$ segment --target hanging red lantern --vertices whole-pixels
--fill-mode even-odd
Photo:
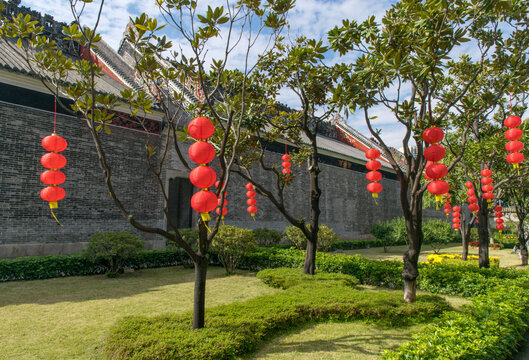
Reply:
[[[40,195],[43,200],[49,202],[51,207],[51,203],[56,203],[64,198],[66,194],[64,189],[60,187],[56,186],[49,186],[41,190]],[[53,207],[52,208],[56,208],[57,206]]]
[[[209,213],[217,207],[218,201],[217,196],[212,192],[208,190],[201,190],[194,194],[191,199],[191,207],[196,211],[200,213],[204,222],[210,221]]]
[[[460,212],[461,210],[462,209],[458,206],[455,206],[451,209],[455,212]]]
[[[479,211],[479,206],[475,203],[471,203],[468,207],[468,208],[471,212],[475,212]]]
[[[473,189],[474,186],[472,182],[471,181],[467,181],[465,184],[465,188],[466,187],[470,189]]]
[[[490,177],[492,175],[492,171],[489,169],[483,169],[485,170],[481,170],[481,172],[480,172],[482,176],[486,177]]]
[[[503,224],[498,224],[497,226],[496,224],[496,229],[499,230],[499,231],[501,235],[502,230],[506,229],[505,228]]]
[[[441,128],[437,127],[430,127],[423,132],[422,136],[424,141],[428,143],[437,143],[441,141],[444,137],[444,132]]]
[[[372,197],[375,198],[379,197],[378,196],[378,193],[382,191],[383,190],[383,186],[379,183],[375,182],[372,182],[367,185],[367,190],[372,193]]]
[[[512,164],[514,168],[519,168],[519,163],[523,162],[524,158],[524,156],[522,153],[516,152],[515,153],[511,153],[507,155],[507,161]]]
[[[451,209],[447,208],[446,208],[443,210],[447,216],[451,213]]]
[[[51,135],[47,136],[42,139],[41,143],[44,149],[51,152],[60,152],[64,151],[67,147],[67,143],[65,139],[58,135],[54,133]]]
[[[512,115],[514,116],[510,116],[505,119],[504,124],[507,127],[511,128],[515,128],[521,125],[521,118],[518,116]]]
[[[291,155],[285,154],[282,156],[282,160],[285,161],[290,161],[291,157],[289,156]]]
[[[509,140],[514,141],[519,139],[523,136],[523,132],[522,130],[517,128],[512,128],[514,129],[510,129],[505,132],[505,137]]]
[[[453,217],[452,222],[455,223],[459,223],[461,222],[460,218],[456,217]]]
[[[454,216],[452,217],[459,218],[461,217],[461,213],[459,212],[454,212],[453,215]]]
[[[491,203],[489,202],[494,198],[494,194],[490,192],[483,193],[483,198],[487,200],[487,202]]]
[[[49,169],[58,169],[62,168],[66,165],[67,161],[65,157],[63,155],[53,152],[49,153],[45,153],[41,158],[41,165]]]
[[[478,200],[477,197],[473,196],[471,196],[467,198],[467,202],[471,204],[477,203]]]
[[[255,198],[256,196],[256,192],[254,191],[254,187],[252,183],[248,183],[245,187],[248,191],[247,191],[246,195],[249,199],[247,201],[248,206],[247,211],[251,215],[255,222],[255,214],[257,211],[257,207],[254,205],[258,202]]]
[[[494,207],[494,211],[499,212],[500,212],[504,209],[502,207],[498,205],[499,206]]]
[[[495,222],[497,223],[496,228],[500,233],[500,235],[503,229],[504,229],[504,225],[503,224],[504,220],[502,219],[503,215],[502,211],[501,213],[502,207],[498,205],[493,209],[496,211],[495,216],[496,217]]]
[[[432,144],[424,150],[424,157],[428,160],[434,162],[435,162],[439,161],[445,157],[446,153],[446,151],[444,147],[440,145],[434,144]]]
[[[491,184],[482,186],[482,191],[485,192],[489,192],[493,191],[494,188],[493,185],[489,185]]]
[[[366,174],[366,178],[367,180],[372,182],[376,182],[382,179],[382,175],[380,172],[376,171],[371,171]]]
[[[519,152],[524,149],[524,144],[520,141],[510,141],[506,143],[505,148],[508,152],[513,152],[511,153]]]
[[[466,194],[469,196],[473,196],[475,195],[475,191],[472,189],[470,189],[466,191]]]
[[[487,185],[493,183],[493,179],[489,177],[484,177],[481,179],[481,183]]]
[[[197,187],[201,189],[206,189],[212,186],[216,181],[216,173],[212,168],[208,166],[203,165],[195,168],[190,172],[189,178],[192,184]]]
[[[64,173],[60,171],[48,170],[43,172],[40,176],[40,180],[44,183],[48,185],[52,185],[53,184],[58,185],[64,183],[66,179],[66,177]]]
[[[282,157],[283,163],[282,161],[282,166],[283,168],[282,173],[285,177],[285,181],[290,181],[291,179],[290,175],[291,173],[291,169],[290,155],[286,154],[285,153]]]
[[[426,175],[431,178],[434,179],[440,179],[447,175],[448,171],[446,166],[443,164],[439,163],[435,163],[430,166],[426,168]]]
[[[191,145],[188,151],[191,160],[199,164],[206,164],[210,162],[214,159],[216,154],[213,145],[207,142],[203,141],[198,141]]]
[[[366,163],[366,167],[368,170],[375,171],[380,169],[381,168],[381,164],[379,161],[375,160],[372,160]]]
[[[457,231],[459,229],[460,229],[461,226],[460,223],[453,223],[452,227]]]
[[[365,153],[366,158],[373,160],[379,158],[381,155],[380,151],[376,149],[372,148],[370,149],[368,149]]]
[[[504,220],[500,218],[496,218],[495,221],[497,224],[501,224],[505,221]]]
[[[207,139],[212,136],[215,130],[213,123],[207,118],[199,116],[191,121],[188,126],[188,132],[190,136],[197,140]]]
[[[444,204],[444,207],[447,209],[451,209],[451,204],[448,202]]]
[[[443,194],[446,194],[449,190],[450,189],[449,184],[442,180],[435,180],[429,183],[427,188],[428,190],[431,194],[435,195],[436,201],[437,202],[441,200]]]

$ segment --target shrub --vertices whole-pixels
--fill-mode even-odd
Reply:
[[[441,220],[430,220],[425,222],[423,226],[424,243],[430,245],[436,254],[438,254],[441,248],[448,243],[461,241],[461,237],[458,233],[454,231],[452,227],[448,222]]]
[[[194,228],[188,228],[186,229],[178,229],[179,232],[185,242],[189,245],[196,251],[198,248],[198,229]],[[167,239],[166,244],[167,249],[172,250],[180,249],[180,248],[175,242],[168,240]],[[169,232],[174,234],[174,230]]]
[[[238,358],[242,355],[252,352],[265,337],[284,329],[288,329],[310,321],[341,320],[365,320],[385,326],[400,326],[428,321],[450,308],[444,299],[434,296],[418,296],[418,301],[413,304],[407,304],[401,300],[401,294],[390,292],[363,290],[356,290],[340,281],[328,280],[315,281],[308,279],[279,293],[261,296],[249,300],[211,308],[206,313],[205,328],[198,330],[191,330],[191,314],[172,314],[154,317],[136,316],[123,319],[111,331],[106,341],[105,350],[107,358],[117,359],[213,359],[218,360]],[[291,278],[289,270],[279,270],[274,278],[280,278],[282,274]]]
[[[99,257],[104,259],[107,263],[108,266],[107,277],[114,277],[123,272],[123,268],[127,260],[138,255],[140,251],[144,249],[144,243],[138,236],[126,231],[115,231],[113,232],[95,233],[89,240],[87,248],[84,253],[85,256],[93,260]]]
[[[384,251],[387,252],[387,246],[408,244],[407,232],[406,230],[405,221],[403,217],[399,217],[391,220],[374,223],[371,225],[370,230],[371,234],[376,238],[381,240],[384,247]]]
[[[461,259],[462,259],[462,255],[458,254],[433,254],[427,256],[427,261],[432,264],[441,264],[439,263],[447,264],[451,264],[458,265],[464,263]],[[467,259],[468,263],[475,266],[479,266],[478,261],[480,257],[473,255],[467,255]],[[489,262],[492,267],[499,267],[500,258],[496,257],[489,257]]]
[[[261,279],[264,283],[272,287],[286,289],[300,284],[304,282],[323,281],[329,282],[330,281],[336,281],[347,286],[356,286],[360,282],[353,276],[344,274],[319,272],[314,275],[306,275],[302,273],[302,268],[277,268],[275,269],[268,269],[260,271],[257,275],[257,278]]]
[[[271,230],[264,228],[253,229],[254,235],[256,240],[259,245],[270,246],[275,246],[279,244],[282,238],[283,234],[279,231],[275,230]]]
[[[238,266],[242,257],[247,254],[256,249],[257,245],[253,231],[248,229],[244,229],[233,226],[223,225],[225,226],[220,226],[218,232],[214,238],[211,245],[216,252],[220,261],[223,265],[228,275],[233,274]]]
[[[317,251],[328,251],[334,244],[338,242],[338,237],[333,231],[333,229],[329,228],[325,225],[319,225],[318,236]],[[298,228],[294,226],[290,226],[285,229],[285,238],[295,246],[299,250],[306,249],[307,240],[305,236],[302,231]]]

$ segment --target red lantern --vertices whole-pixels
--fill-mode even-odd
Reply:
[[[475,203],[471,203],[468,207],[468,209],[472,212],[477,212],[479,210],[479,206]]]
[[[376,182],[382,179],[382,175],[380,172],[376,171],[371,171],[366,174],[366,178],[367,180],[372,182]]]
[[[521,125],[521,118],[518,116],[510,116],[505,119],[504,124],[507,127],[511,128],[515,128]]]
[[[481,175],[485,177],[488,177],[492,175],[492,171],[489,169],[485,169],[481,171]]]
[[[452,227],[457,231],[461,226],[459,223],[453,223]]]
[[[450,188],[449,185],[445,181],[441,180],[435,180],[429,183],[427,188],[430,193],[434,195],[435,195],[436,201],[437,202],[441,200],[443,194],[449,193],[448,192]]]
[[[381,154],[379,150],[372,148],[368,150],[365,153],[366,158],[373,160],[379,158]]]
[[[452,217],[459,218],[461,217],[461,213],[459,212],[454,212],[453,215],[454,216]]]
[[[372,197],[375,198],[379,197],[378,196],[378,193],[382,191],[383,190],[383,186],[379,183],[375,182],[372,182],[367,185],[367,190],[372,193]]]
[[[497,226],[496,224],[496,229],[499,230],[499,231],[501,235],[502,229],[503,231],[505,227],[503,226],[505,225],[499,224]]]
[[[471,181],[467,181],[465,184],[466,187],[470,189],[473,189],[473,185],[474,186],[472,182]]]
[[[375,160],[372,160],[366,163],[366,167],[368,170],[375,171],[380,169],[381,168],[381,164],[379,161]]]
[[[468,196],[467,202],[471,204],[476,203],[477,203],[478,200],[477,197],[473,196],[469,197]]]
[[[191,199],[191,207],[197,212],[201,213],[202,219],[205,222],[210,221],[209,212],[213,210],[217,207],[218,201],[216,195],[212,192],[208,190],[201,190],[194,194]]]
[[[504,220],[500,218],[496,218],[495,221],[497,224],[501,224],[505,221]]]
[[[291,157],[290,159],[290,155],[286,154],[285,153],[282,157],[282,160],[285,161],[290,161]]]
[[[48,170],[41,173],[40,178],[43,183],[50,185],[54,184],[57,185],[64,183],[66,179],[66,177],[64,173],[60,171]]]
[[[455,217],[452,219],[453,223],[460,223],[461,222],[460,218],[456,217]]]
[[[44,154],[41,158],[41,165],[49,169],[58,169],[63,168],[66,164],[67,163],[66,158],[62,155],[57,153],[51,152],[53,153],[48,153]]]
[[[43,200],[51,203],[55,203],[61,200],[65,197],[65,190],[62,188],[58,186],[49,186],[41,190],[40,195]]]
[[[430,127],[424,131],[422,136],[424,141],[428,143],[437,143],[441,141],[444,137],[444,132],[441,128],[437,127]]]
[[[223,220],[225,215],[228,213],[226,196],[227,196],[227,192],[224,192],[224,203],[222,207],[222,212],[221,219]],[[221,199],[219,196],[218,201],[218,206],[215,211],[217,215],[220,215],[220,211]],[[215,187],[217,188],[221,187],[220,182],[221,181],[217,181],[216,183],[215,181]]]
[[[523,131],[522,130],[517,128],[512,128],[514,129],[510,129],[505,132],[505,136],[507,139],[512,141],[520,139],[523,135]]]
[[[493,179],[489,177],[484,177],[481,179],[481,183],[487,185],[493,183]]]
[[[443,164],[439,163],[435,163],[430,166],[426,168],[426,175],[431,178],[434,179],[438,179],[442,178],[447,175],[448,171],[446,166]]]
[[[222,212],[222,217],[223,217],[227,214],[228,210],[226,207],[223,207]],[[220,209],[218,206],[216,209],[216,214],[219,215],[220,213]]]
[[[287,175],[291,173],[291,170],[289,168],[285,168],[282,170],[282,174],[285,175]],[[289,178],[284,179],[287,180],[289,180]]]
[[[520,141],[511,141],[507,143],[506,143],[505,147],[508,152],[519,152],[524,148],[524,144]]]
[[[65,139],[58,135],[54,133],[51,135],[47,136],[42,139],[41,143],[44,149],[51,152],[60,152],[64,151],[67,147],[67,143]]]
[[[466,191],[467,195],[469,196],[473,196],[475,195],[475,191],[472,189],[470,189]]]
[[[501,212],[496,212],[495,215],[495,217],[499,217],[500,218],[504,216],[505,215]]]
[[[282,165],[283,168],[289,168],[291,167],[291,163],[289,162],[283,162]]]
[[[212,136],[215,130],[213,123],[207,118],[203,117],[197,117],[190,122],[188,126],[188,132],[190,136],[197,140],[207,139]]]
[[[494,207],[494,209],[496,212],[500,212],[504,209],[502,207],[498,205],[499,206]]]
[[[519,163],[523,162],[524,158],[524,156],[522,153],[514,152],[516,153],[511,153],[507,155],[507,161],[512,164],[514,168],[519,168]]]
[[[451,209],[455,212],[460,212],[461,210],[462,209],[458,206],[455,206]]]
[[[494,188],[493,185],[489,185],[491,184],[482,186],[482,191],[485,192],[489,192],[493,191]]]
[[[490,201],[490,200],[494,198],[494,194],[490,192],[485,192],[487,193],[483,193],[483,195],[482,195],[484,199],[486,199],[489,203]]]
[[[434,144],[432,144],[424,150],[424,157],[428,160],[434,162],[436,162],[444,158],[446,154],[446,151],[444,147],[440,145]]]
[[[451,209],[447,208],[445,208],[444,211],[447,216],[451,213]]]
[[[291,168],[290,155],[286,154],[285,153],[282,157],[283,163],[282,161],[282,166],[283,168],[282,173],[285,177],[284,181],[290,181],[291,179],[290,175],[291,173]]]
[[[255,214],[257,211],[257,207],[254,205],[258,202],[254,199],[256,195],[256,193],[253,189],[253,184],[249,183],[246,185],[246,189],[248,190],[246,194],[248,198],[247,203],[249,206],[247,210],[255,221]]]
[[[451,204],[448,202],[444,204],[444,207],[447,209],[451,209]]]
[[[193,162],[200,164],[206,164],[212,161],[215,157],[215,150],[212,144],[204,141],[198,141],[191,145],[188,152],[190,157]]]
[[[199,166],[194,169],[190,172],[189,178],[192,184],[197,187],[201,189],[205,189],[211,187],[216,181],[216,174],[214,170],[208,166]]]

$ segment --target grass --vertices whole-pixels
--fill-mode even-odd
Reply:
[[[343,253],[351,255],[357,254],[363,256],[373,259],[382,260],[397,260],[402,261],[402,257],[407,248],[406,244],[401,246],[394,246],[388,247],[388,252],[384,252],[383,248],[375,248],[351,250],[344,250]],[[521,268],[521,261],[517,254],[512,253],[512,249],[508,248],[507,249],[497,250],[493,250],[489,249],[489,256],[494,257],[498,257],[500,260],[500,267],[510,267]],[[461,254],[462,250],[462,246],[458,244],[448,244],[441,249],[440,253]],[[428,245],[423,245],[419,259],[420,262],[426,261],[427,256],[434,253],[434,250]],[[478,255],[478,248],[469,248],[469,255]]]
[[[194,270],[176,267],[144,270],[127,274],[115,279],[109,279],[104,276],[75,277],[19,282],[0,283],[0,316],[2,323],[0,334],[0,359],[101,359],[98,349],[111,326],[121,317],[129,315],[156,315],[169,312],[186,312],[192,310],[192,302]],[[279,291],[265,285],[252,274],[245,273],[225,278],[223,268],[211,267],[208,271],[207,296],[206,303],[208,307],[245,300],[259,295],[273,293]]]
[[[361,360],[379,359],[384,349],[395,349],[404,342],[410,340],[412,335],[420,330],[423,325],[417,325],[408,327],[390,328],[382,328],[373,324],[358,321],[348,323],[330,322],[314,325],[307,325],[301,328],[282,335],[269,342],[256,353],[245,359],[258,360],[313,360],[328,359],[339,360],[344,359]]]

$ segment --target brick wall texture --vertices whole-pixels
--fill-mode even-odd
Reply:
[[[63,153],[68,162],[64,169],[67,179],[63,185],[67,194],[54,212],[63,226],[59,226],[51,216],[48,204],[40,199],[39,192],[45,185],[40,182],[39,175],[44,169],[40,163],[40,157],[46,152],[41,145],[41,139],[53,132],[53,113],[0,101],[0,257],[79,252],[84,246],[89,236],[95,232],[115,230],[134,230],[123,217],[110,197],[103,178],[91,138],[83,122],[76,118],[64,115],[57,115],[57,133],[68,141],[69,146]],[[320,223],[328,225],[345,238],[354,238],[368,232],[371,223],[402,215],[399,199],[400,184],[396,180],[382,179],[384,189],[375,203],[366,189],[365,173],[321,163],[320,185],[322,190]],[[146,133],[113,126],[111,135],[103,134],[104,146],[113,170],[113,181],[117,193],[129,211],[146,225],[166,227],[163,213],[164,201],[155,178],[148,170],[145,159]],[[255,222],[246,211],[246,193],[244,180],[233,173],[228,189],[228,212],[224,223],[250,228],[266,228],[282,230],[289,225],[269,201],[258,195]],[[291,213],[296,217],[309,218],[309,195],[308,177],[304,167],[292,166],[297,177],[288,188],[286,198]],[[171,177],[186,177],[186,172],[175,153],[171,151],[163,175],[166,185]],[[163,248],[165,241],[158,236],[142,234],[150,248]],[[274,177],[260,169],[254,169],[254,175],[268,184],[276,181]],[[280,153],[267,153],[267,162],[281,164]],[[163,135],[150,138],[154,147],[163,140]]]

